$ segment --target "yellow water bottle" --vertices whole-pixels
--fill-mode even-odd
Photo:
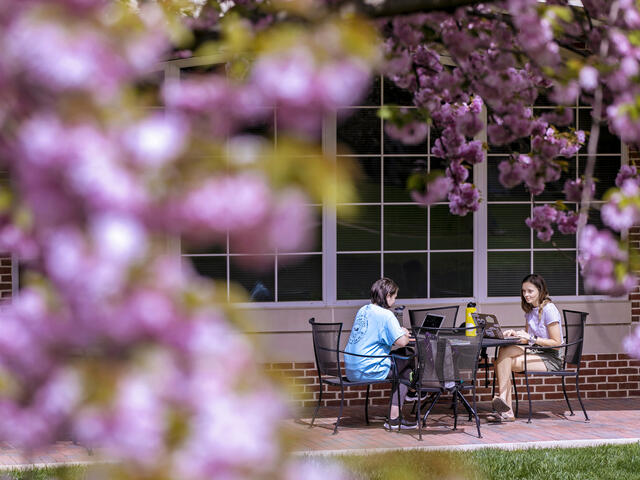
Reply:
[[[475,327],[476,327],[474,319],[471,314],[477,312],[476,304],[473,302],[467,304],[465,315],[465,324],[466,330],[465,332],[466,336],[476,336],[477,334]]]

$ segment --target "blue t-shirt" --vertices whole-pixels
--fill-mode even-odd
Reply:
[[[374,304],[369,304],[362,307],[356,315],[353,326],[345,352],[363,355],[388,355],[394,342],[404,334],[395,315],[389,310]],[[345,366],[347,378],[352,381],[359,381],[365,379],[383,379],[387,377],[391,364],[391,358],[365,358],[344,354]]]

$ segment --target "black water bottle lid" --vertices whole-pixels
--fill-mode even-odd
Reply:
[[[476,303],[474,302],[470,302],[467,304],[467,308],[474,308],[476,307]]]

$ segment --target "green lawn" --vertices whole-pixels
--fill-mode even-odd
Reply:
[[[626,445],[563,449],[535,449],[508,451],[488,448],[469,452],[438,452],[402,451],[362,456],[339,456],[328,459],[321,457],[309,457],[310,462],[339,461],[358,480],[411,480],[438,479],[455,480],[514,480],[521,479],[544,480],[633,480],[640,479],[640,443]],[[87,470],[85,466],[63,468],[0,472],[0,480],[85,480]]]
[[[431,452],[409,451],[394,452],[364,456],[341,456],[336,458],[355,474],[355,478],[363,480],[386,480],[391,479],[406,480],[423,479],[490,480],[534,479],[547,480],[627,480],[640,479],[640,444],[564,449],[536,449],[509,451],[488,449],[465,452]]]

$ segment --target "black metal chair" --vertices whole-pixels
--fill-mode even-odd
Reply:
[[[529,383],[529,376],[560,376],[562,381],[562,387],[564,396],[570,411],[570,416],[574,415],[566,390],[565,381],[566,377],[575,377],[576,393],[585,417],[585,421],[590,421],[580,395],[579,384],[580,367],[583,347],[584,331],[584,327],[588,313],[584,312],[569,310],[563,310],[565,338],[565,343],[556,347],[543,347],[545,348],[563,350],[564,355],[561,369],[556,371],[527,371],[527,352],[531,349],[541,347],[529,346],[525,346],[524,362],[525,368],[523,372],[518,372],[524,374],[526,383],[529,406],[529,414],[527,423],[531,423],[532,413],[532,406]],[[574,365],[576,369],[570,369],[566,367],[569,365]],[[517,415],[517,402],[516,404],[516,417]]]
[[[369,425],[368,411],[370,386],[374,384],[391,383],[395,388],[396,377],[395,362],[391,361],[392,378],[377,380],[350,381],[343,373],[341,362],[341,355],[348,355],[371,358],[392,358],[392,355],[374,356],[361,355],[340,351],[340,340],[343,323],[315,323],[315,318],[311,318],[309,322],[311,326],[315,359],[320,387],[318,400],[310,426],[312,427],[322,401],[323,385],[326,384],[340,387],[340,408],[338,417],[335,424],[333,434],[337,433],[340,420],[342,416],[344,403],[344,388],[352,386],[367,386],[365,405],[365,417],[367,425]]]
[[[427,314],[436,314],[444,316],[444,320],[441,325],[444,327],[451,328],[456,327],[456,320],[459,307],[457,304],[452,306],[417,309],[410,309],[409,312],[411,327],[421,327],[424,320]]]
[[[483,326],[478,326],[476,336],[466,336],[467,328],[441,328],[437,329],[416,327],[413,331],[416,342],[418,361],[415,379],[412,385],[418,393],[427,392],[433,393],[433,399],[426,412],[421,419],[421,402],[418,402],[419,437],[422,441],[422,428],[426,426],[426,421],[433,407],[443,393],[451,393],[453,398],[454,431],[457,427],[457,401],[460,400],[470,414],[469,420],[474,416],[479,438],[481,438],[480,423],[476,407],[476,376],[483,332]],[[471,405],[462,393],[469,390],[472,396]]]

